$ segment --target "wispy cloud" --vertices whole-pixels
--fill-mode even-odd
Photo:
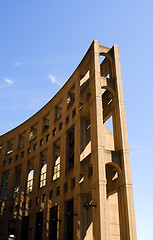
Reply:
[[[16,62],[16,63],[12,65],[15,67],[20,67],[18,66],[22,65],[22,63]]]
[[[9,86],[13,84],[13,80],[3,77],[3,79],[8,85]]]
[[[60,86],[61,88],[62,84],[61,83],[57,81],[55,77],[52,75],[48,75],[49,78],[51,82],[56,84]]]

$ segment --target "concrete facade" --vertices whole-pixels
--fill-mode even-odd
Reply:
[[[0,199],[1,203],[0,226],[0,239],[6,240],[10,234],[14,234],[17,240],[21,239],[36,240],[91,240],[136,240],[136,229],[130,163],[124,103],[120,65],[119,52],[117,45],[110,48],[99,45],[98,41],[94,40],[80,64],[69,79],[56,95],[37,113],[18,127],[0,137]],[[105,125],[112,119],[112,131]]]

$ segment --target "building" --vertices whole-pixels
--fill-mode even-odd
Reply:
[[[118,46],[110,48],[102,46],[95,39],[81,62],[70,78],[56,95],[42,109],[21,125],[0,137],[0,198],[1,204],[0,227],[0,239],[6,240],[10,234],[14,234],[17,240],[21,239],[36,240],[91,240],[136,240],[136,230],[131,175],[127,133],[119,55]],[[113,133],[105,126],[112,117]]]

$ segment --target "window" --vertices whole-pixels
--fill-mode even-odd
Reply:
[[[37,143],[35,143],[33,147],[34,152],[35,151],[37,147]]]
[[[24,156],[24,151],[22,151],[21,154],[21,158],[25,157]]]
[[[6,165],[6,160],[4,160],[3,163],[3,167],[7,166]]]
[[[0,197],[0,201],[5,201],[6,200],[7,192],[8,183],[9,177],[9,170],[8,170],[4,172],[3,171],[2,179],[1,188]]]
[[[89,77],[90,73],[89,70],[88,70],[85,75],[80,77],[80,93],[82,93],[87,87],[88,85],[89,87],[89,79],[90,75]]]
[[[0,156],[2,153],[2,144],[0,144]]]
[[[9,164],[13,163],[12,162],[12,158],[9,158]]]
[[[75,201],[71,200],[67,202],[66,205],[66,210],[67,222],[66,220],[67,224],[67,235],[66,239],[69,240],[69,239],[73,239],[73,220],[74,214],[73,216],[74,210],[74,202]]]
[[[35,240],[42,240],[42,233],[43,219],[43,211],[41,212],[36,213],[36,217],[35,230]]]
[[[90,131],[91,131],[90,119],[90,115],[87,115],[89,116],[83,118],[83,116],[80,120],[80,161],[81,161],[88,156],[91,152],[91,135]]]
[[[47,164],[47,150],[44,150],[44,151],[40,153],[40,160],[41,164],[40,175],[40,188],[46,185],[46,178]]]
[[[74,167],[74,127],[73,127],[68,131],[67,132],[67,146],[66,144],[67,148],[67,170],[69,170]]]
[[[76,114],[76,108],[74,108],[72,112],[72,118],[74,118]]]
[[[46,142],[48,142],[50,138],[50,134],[47,134],[46,137]]]
[[[41,139],[40,142],[40,146],[44,145],[43,144],[43,139]]]
[[[61,117],[62,115],[62,99],[55,107],[55,121]]]
[[[39,203],[39,197],[36,197],[36,207]]]
[[[28,238],[29,224],[29,216],[26,216],[22,217],[22,222],[21,235],[21,239],[23,240],[27,240]]]
[[[6,154],[8,155],[12,153],[13,151],[13,140],[11,140],[7,142],[7,149]]]
[[[62,121],[59,125],[59,132],[62,128]]]
[[[15,156],[15,161],[17,161],[19,156],[18,154],[16,155]]]
[[[65,120],[65,121],[66,126],[69,122],[69,115],[68,115]]]
[[[56,192],[56,196],[59,196],[60,194],[60,187],[61,186],[57,187]]]
[[[43,194],[42,197],[42,202],[43,204],[46,200],[46,194]]]
[[[63,191],[64,193],[67,192],[67,183],[68,182],[64,183],[64,187]]]
[[[51,208],[50,209],[50,215],[49,230],[49,240],[57,240],[57,236],[58,220],[58,207],[57,205]]]
[[[18,148],[22,148],[24,146],[25,142],[25,132],[19,135],[18,145]]]
[[[13,234],[15,235],[15,229],[16,221],[14,220],[10,220],[9,222],[8,231],[8,235]]]
[[[27,182],[26,193],[30,193],[31,192],[33,188],[33,184],[34,172],[34,158],[32,158],[32,159],[28,161],[28,169]]]
[[[13,196],[11,197],[15,198],[18,198],[19,196],[20,190],[20,186],[21,172],[21,164],[19,167],[18,165],[15,169],[15,179],[13,191]]]
[[[53,196],[53,190],[51,190],[49,194],[49,200],[51,200]]]
[[[29,141],[31,141],[37,137],[37,124],[35,124],[35,125],[31,127],[29,138]]]
[[[49,114],[47,115],[43,118],[43,131],[47,130],[49,127]]]
[[[31,147],[29,147],[27,151],[27,154],[30,154],[31,152]]]
[[[56,134],[56,128],[54,128],[52,132],[52,136],[55,136]]]
[[[53,156],[54,161],[53,174],[53,181],[60,177],[60,140],[58,140],[58,141],[54,143],[54,148],[53,146],[54,151]]]
[[[72,105],[75,100],[75,85],[73,85],[71,89],[68,91],[67,96],[67,108],[68,108]]]

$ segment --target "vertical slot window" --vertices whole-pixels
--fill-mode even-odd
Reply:
[[[58,205],[55,206],[51,208],[50,209],[50,216],[49,231],[49,240],[57,240],[58,234],[57,235],[58,229]]]
[[[5,201],[7,196],[8,181],[9,179],[9,170],[8,170],[4,172],[3,173],[2,177],[1,190],[0,197],[0,201]]]
[[[55,118],[54,116],[55,121],[61,117],[62,115],[62,99],[55,107]]]
[[[47,130],[49,127],[49,114],[47,115],[43,118],[43,131]]]
[[[53,181],[60,177],[60,140],[59,140],[55,142],[54,145],[53,150],[54,148],[53,157],[54,161],[53,174]]]
[[[19,135],[18,145],[18,148],[20,148],[24,147],[25,141],[25,132]]]
[[[69,170],[74,167],[74,127],[73,127],[68,131],[67,132],[67,146],[66,144],[67,148],[67,170]]]
[[[35,230],[35,240],[42,240],[42,234],[43,220],[43,211],[41,212],[36,213],[36,217]]]
[[[71,239],[73,240],[73,234],[74,228],[73,230],[74,219],[73,221],[74,213],[74,202],[75,201],[71,200],[67,202],[66,205],[66,210],[67,222],[66,220],[67,224],[67,235],[66,239],[68,240]]]
[[[31,127],[29,138],[29,141],[31,141],[37,137],[37,124],[35,124],[35,125]]]
[[[26,192],[29,193],[31,192],[33,188],[33,184],[34,170],[34,159],[31,159],[28,163],[28,170],[27,181],[27,185]]]
[[[67,96],[67,108],[68,108],[72,105],[75,100],[75,85],[73,85],[71,89],[68,91]]]
[[[19,166],[15,168],[15,179],[13,191],[13,198],[18,198],[19,196],[20,190],[20,186],[21,172],[21,166]]]
[[[87,115],[89,116],[80,119],[80,161],[81,161],[88,156],[91,152],[91,135],[90,131],[91,131],[90,119],[90,115]]]
[[[40,160],[41,164],[40,175],[40,188],[46,185],[46,179],[47,165],[47,150],[44,150],[44,151],[40,153]]]
[[[7,147],[6,154],[8,155],[12,153],[13,151],[13,140],[11,140],[7,142]]]

